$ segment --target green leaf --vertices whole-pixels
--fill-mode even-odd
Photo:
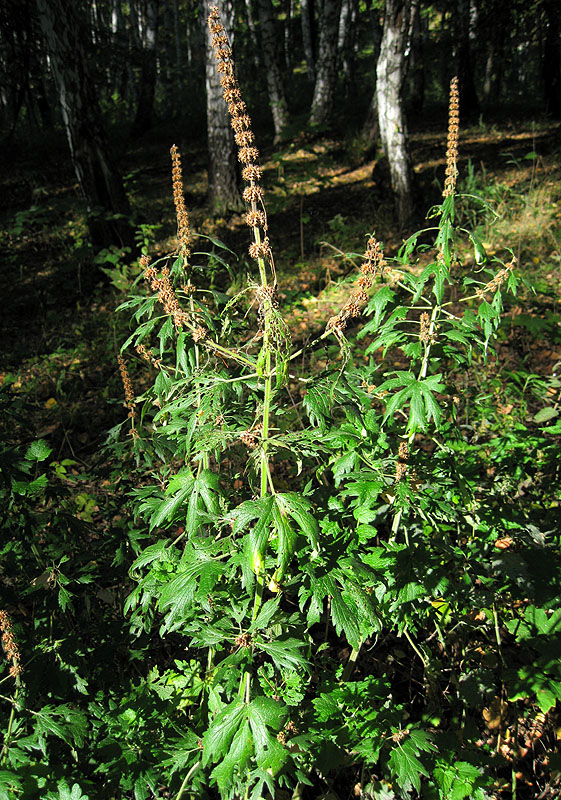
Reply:
[[[183,486],[174,494],[163,501],[152,515],[150,519],[150,530],[160,526],[168,520],[172,519],[177,511],[187,498],[193,492],[194,480],[193,476],[188,476]],[[170,484],[167,491],[169,492],[171,487],[175,484]]]
[[[219,789],[222,796],[226,797],[231,790],[234,773],[237,771],[240,776],[244,775],[248,764],[253,752],[253,744],[248,721],[246,719],[236,732],[234,736],[228,753],[214,769],[210,775],[216,780]]]
[[[207,765],[211,761],[217,761],[225,756],[229,749],[234,736],[247,717],[247,706],[238,699],[236,699],[220,711],[203,734],[203,766]]]
[[[348,642],[353,648],[358,649],[361,639],[359,629],[353,613],[343,599],[340,591],[336,585],[333,579],[329,579],[329,592],[331,596],[331,616],[337,633],[339,634],[343,630]]]
[[[396,780],[400,787],[407,792],[412,786],[419,794],[420,790],[420,775],[428,777],[428,772],[422,763],[417,757],[414,749],[407,740],[403,745],[399,745],[392,750],[389,760],[389,766],[392,773],[396,776]]]
[[[315,549],[319,548],[318,540],[319,530],[316,519],[310,511],[312,505],[306,499],[295,493],[277,493],[275,496],[275,501],[282,513],[290,515],[301,531]]]
[[[477,783],[481,781],[481,774],[478,768],[468,762],[462,761],[454,761],[452,764],[439,761],[433,770],[434,778],[439,788],[442,800],[464,800],[472,795]]]
[[[539,424],[540,423],[546,422],[558,416],[559,412],[557,408],[551,407],[547,407],[542,409],[534,415],[534,421]]]
[[[45,440],[41,439],[31,443],[26,452],[25,456],[26,460],[33,460],[41,462],[48,458],[52,452],[52,448],[50,448]]]
[[[286,669],[293,670],[299,667],[308,667],[308,661],[300,654],[300,648],[305,647],[306,643],[293,638],[268,642],[256,640],[255,646],[270,655],[276,666],[280,669]]]

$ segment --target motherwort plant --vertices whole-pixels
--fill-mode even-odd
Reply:
[[[144,281],[121,307],[132,312],[134,330],[120,352],[134,348],[148,371],[150,386],[134,398],[125,378],[126,403],[133,418],[132,449],[154,478],[133,493],[136,514],[145,523],[147,540],[130,569],[137,585],[125,604],[136,632],[157,630],[177,646],[174,662],[150,674],[156,690],[177,700],[176,737],[168,742],[164,770],[172,796],[239,798],[314,797],[343,775],[358,797],[407,797],[423,789],[431,797],[485,798],[496,777],[489,764],[507,717],[502,715],[489,738],[476,708],[481,696],[465,689],[474,647],[495,654],[486,667],[484,697],[507,694],[496,601],[499,591],[514,599],[519,591],[515,579],[490,557],[507,524],[494,497],[482,498],[464,425],[462,383],[475,362],[481,371],[502,313],[502,290],[516,291],[515,263],[490,265],[480,240],[457,222],[458,83],[451,81],[446,177],[440,204],[429,210],[429,227],[406,240],[395,259],[385,259],[380,243],[371,234],[346,300],[313,343],[296,348],[281,313],[258,155],[248,113],[236,78],[232,53],[216,9],[208,21],[241,162],[255,276],[236,294],[208,287],[206,257],[194,252],[184,203],[179,152],[172,147],[174,197],[178,221],[177,253],[154,262],[143,257]],[[327,365],[318,372],[309,356],[320,348],[328,353]],[[472,270],[460,261],[470,247]]]

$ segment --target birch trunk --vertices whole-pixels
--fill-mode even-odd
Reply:
[[[57,90],[72,161],[82,197],[86,206],[90,237],[96,249],[113,245],[134,247],[134,235],[129,223],[130,207],[119,175],[111,160],[94,84],[90,75],[83,43],[89,39],[82,27],[81,10],[77,3],[63,0],[36,0],[41,30],[44,37]]]
[[[233,0],[210,0],[205,6],[202,22],[204,24],[206,47],[206,89],[207,111],[207,128],[209,159],[209,195],[215,210],[238,209],[242,207],[241,192],[237,156],[237,150],[234,140],[227,107],[222,95],[222,89],[212,46],[212,38],[206,21],[210,9],[216,5],[219,9],[222,23],[233,48]]]
[[[406,124],[403,106],[403,87],[406,70],[406,58],[407,36],[409,28],[411,4],[410,0],[386,0],[386,6],[381,45],[377,66],[377,88],[378,120],[381,140],[384,153],[388,160],[392,190],[395,198],[399,223],[402,228],[406,228],[412,216],[413,209],[412,198],[412,171],[408,147]]]
[[[280,141],[283,131],[289,120],[287,103],[284,91],[282,74],[279,65],[279,56],[275,26],[275,21],[273,15],[273,8],[271,0],[257,0],[262,49],[265,67],[269,99],[273,120],[275,135],[275,142]]]
[[[315,125],[326,125],[330,119],[337,79],[337,44],[341,6],[341,0],[324,0],[319,19],[319,32],[318,55],[316,67],[316,77],[310,115],[310,124]]]
[[[304,51],[308,74],[311,81],[315,81],[316,69],[315,71],[316,61],[315,34],[314,5],[314,0],[300,0],[301,16],[302,38]]]

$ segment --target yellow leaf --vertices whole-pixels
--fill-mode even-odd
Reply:
[[[57,404],[57,402],[55,398],[51,397],[45,403],[45,408],[49,409],[53,407]]]

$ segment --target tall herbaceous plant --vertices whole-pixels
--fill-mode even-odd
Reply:
[[[438,686],[431,646],[424,643],[437,604],[458,604],[474,588],[464,546],[479,547],[466,520],[474,501],[457,456],[456,381],[477,352],[485,355],[501,314],[501,288],[516,288],[512,262],[492,274],[478,239],[455,225],[459,87],[452,80],[446,180],[441,204],[430,211],[432,226],[408,239],[390,266],[374,236],[369,236],[360,268],[342,309],[327,321],[325,331],[305,349],[295,348],[280,310],[259,162],[250,119],[235,76],[231,50],[216,8],[208,21],[241,162],[255,280],[236,294],[209,288],[204,257],[195,252],[184,203],[179,152],[172,147],[173,187],[178,223],[178,250],[153,263],[145,256],[137,293],[120,307],[132,312],[135,329],[120,352],[132,349],[145,361],[150,386],[134,397],[124,360],[120,360],[137,461],[152,471],[154,479],[134,493],[136,512],[146,522],[148,546],[140,550],[130,572],[138,584],[125,603],[136,632],[155,630],[179,645],[173,662],[152,678],[161,687],[179,686],[176,737],[169,743],[166,770],[170,796],[273,797],[280,787],[299,795],[305,785],[323,781],[333,764],[342,770],[355,766],[358,777],[376,774],[406,793],[426,782],[444,791],[447,764],[471,762],[460,737],[446,737],[446,744],[393,684],[385,642],[400,636],[428,697]],[[475,277],[467,277],[456,250],[457,237],[470,237],[475,248]],[[474,766],[466,779],[475,793],[488,778]],[[313,352],[328,352],[326,368],[311,370]]]

